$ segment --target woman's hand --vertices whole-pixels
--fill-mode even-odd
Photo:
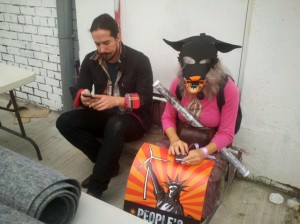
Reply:
[[[188,150],[189,151],[187,143],[184,142],[179,139],[178,140],[172,141],[171,142],[169,148],[169,155],[176,155],[181,154],[185,155],[188,154]]]
[[[182,162],[183,165],[197,165],[201,163],[205,157],[204,153],[201,150],[197,149],[193,149],[195,150],[190,150],[188,154],[189,155],[185,157]]]

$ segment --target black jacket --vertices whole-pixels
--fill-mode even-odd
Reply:
[[[122,76],[118,83],[120,92],[120,96],[124,96],[127,93],[138,93],[140,98],[140,108],[132,111],[140,119],[143,126],[146,130],[150,127],[151,121],[152,96],[153,92],[153,76],[150,62],[147,56],[142,53],[122,44],[122,52],[120,56],[120,60],[121,62],[118,69],[122,72]],[[95,94],[103,94],[106,88],[107,82],[107,77],[104,71],[97,61],[90,58],[96,52],[94,51],[86,55],[81,65],[80,74],[78,82],[78,89],[87,89],[92,90],[92,86],[94,85]]]

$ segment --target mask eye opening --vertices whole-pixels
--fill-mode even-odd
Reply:
[[[195,60],[192,58],[188,56],[184,56],[183,58],[182,56],[181,63],[186,65],[187,64],[195,64]]]
[[[211,64],[212,62],[212,60],[210,59],[204,59],[200,61],[199,64]]]

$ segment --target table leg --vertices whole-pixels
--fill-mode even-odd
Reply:
[[[11,100],[12,103],[14,108],[13,110],[7,109],[7,110],[15,112],[21,132],[22,133],[19,133],[6,127],[2,126],[1,121],[0,124],[0,128],[15,135],[24,139],[28,141],[32,144],[35,149],[39,160],[43,160],[42,159],[41,153],[38,146],[35,142],[35,141],[28,137],[27,137],[22,121],[18,108],[14,94],[12,90],[10,91],[9,92]]]

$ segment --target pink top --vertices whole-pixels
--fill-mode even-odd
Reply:
[[[199,120],[203,125],[207,127],[214,128],[218,127],[218,130],[214,136],[211,142],[215,143],[219,150],[227,146],[232,143],[234,137],[235,125],[237,114],[239,102],[239,91],[235,83],[228,77],[228,81],[224,89],[225,103],[222,108],[222,113],[219,111],[216,97],[210,100],[206,99],[200,100],[200,103],[202,108],[199,116]],[[177,112],[171,103],[167,102],[164,112],[162,116],[162,124],[164,132],[169,127],[176,128],[176,122]],[[176,96],[176,88],[178,84],[178,78],[173,80],[171,85],[170,90],[173,96]],[[186,108],[191,101],[187,96],[183,96],[180,104]],[[185,121],[181,114],[177,114],[180,120]]]

